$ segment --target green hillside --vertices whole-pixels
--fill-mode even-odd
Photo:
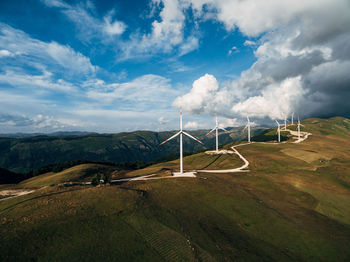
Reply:
[[[120,163],[140,161],[147,162],[156,160],[167,157],[178,157],[173,153],[178,151],[178,141],[174,140],[161,146],[158,145],[176,132],[166,132],[134,131],[136,132],[112,134],[93,134],[69,136],[41,136],[21,138],[0,138],[0,167],[18,173],[25,173],[38,168],[53,164],[69,161],[83,160],[87,161]],[[191,153],[202,151],[211,148],[215,146],[215,136],[206,137],[207,130],[198,130],[190,133],[202,140],[205,144],[205,147],[195,142],[186,137],[184,139],[184,152]],[[220,144],[225,144],[242,139],[241,128],[234,128],[230,136],[224,133],[220,135]],[[255,129],[255,133],[261,132],[261,129]]]
[[[167,178],[155,180],[135,181],[95,187],[74,185],[68,186],[60,184],[65,181],[87,181],[95,172],[112,172],[115,177],[126,177],[156,173],[161,177],[178,168],[178,161],[173,161],[153,165],[141,170],[117,172],[110,167],[96,164],[74,167],[55,174],[48,173],[13,186],[1,186],[0,190],[22,188],[37,188],[33,193],[0,201],[0,261],[219,261],[350,261],[350,120],[342,118],[325,119],[306,119],[301,130],[313,133],[302,143],[292,143],[291,136],[286,144],[253,143],[236,148],[249,162],[249,172],[233,173],[198,173],[196,178]],[[241,166],[242,162],[237,155],[211,156],[200,153],[184,158],[185,169],[228,169]],[[295,131],[295,125],[288,128]]]

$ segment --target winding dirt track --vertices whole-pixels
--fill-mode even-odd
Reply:
[[[150,180],[170,178],[187,177],[196,177],[195,173],[199,172],[202,173],[231,173],[244,172],[248,172],[251,170],[246,169],[249,165],[249,161],[241,154],[239,152],[236,148],[238,147],[256,143],[268,144],[277,145],[282,143],[253,142],[250,143],[246,143],[233,146],[231,148],[235,154],[239,156],[240,158],[244,163],[243,165],[237,168],[232,169],[216,170],[196,170],[182,174],[183,175],[177,175],[162,177],[153,177],[157,175],[155,174],[137,177],[120,179],[114,180],[111,182],[120,182],[146,180]],[[302,132],[301,130],[300,135],[301,133],[301,138],[291,143],[299,143],[304,141],[312,134],[307,132]],[[287,131],[293,136],[298,136],[298,132],[297,131],[293,131],[289,129],[284,130]],[[287,141],[285,142],[281,142],[283,143],[287,143]]]
[[[274,145],[282,144],[280,143],[255,142],[254,142],[249,143],[245,143],[237,145],[231,147],[232,151],[228,153],[233,153],[239,156],[239,157],[244,163],[243,165],[237,168],[232,169],[218,170],[196,170],[188,172],[181,174],[177,174],[172,176],[158,177],[154,177],[158,174],[154,174],[136,177],[117,179],[110,181],[113,183],[119,183],[131,181],[142,181],[149,180],[164,179],[184,177],[188,178],[192,178],[196,177],[195,173],[199,172],[200,173],[231,173],[244,172],[248,172],[251,170],[246,169],[249,165],[249,161],[241,154],[239,152],[236,148],[238,147],[247,145],[255,143],[269,144]],[[301,132],[301,138],[291,143],[299,143],[304,141],[312,134],[307,132]],[[297,131],[293,131],[288,129],[285,129],[293,136],[298,136]],[[16,195],[16,194],[6,198],[0,199],[3,200],[23,195],[24,193]],[[29,192],[27,190],[24,194],[32,193],[36,190],[33,190]],[[282,142],[283,144],[287,142]],[[90,184],[89,182],[85,184]]]

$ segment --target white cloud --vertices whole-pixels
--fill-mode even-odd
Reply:
[[[304,92],[301,85],[301,77],[296,77],[294,78],[288,78],[280,84],[273,84],[269,86],[263,90],[261,95],[250,97],[246,100],[242,102],[237,103],[232,107],[232,111],[239,114],[243,116],[249,116],[261,118],[268,117],[272,119],[284,119],[284,117],[290,115],[293,111],[296,102],[300,100],[303,96]]]
[[[28,66],[32,66],[42,68],[43,66],[48,67],[55,68],[55,71],[64,70],[66,75],[78,74],[87,75],[95,74],[96,68],[91,63],[90,59],[78,52],[74,51],[71,47],[62,45],[55,42],[48,43],[32,38],[22,31],[13,28],[5,24],[0,23],[0,48],[5,48],[12,54],[17,54],[16,63],[22,63]],[[5,65],[9,66],[10,64]]]
[[[334,114],[348,116],[350,108],[345,98],[350,96],[348,66],[350,62],[350,55],[348,51],[350,47],[350,6],[347,0],[298,1],[290,0],[284,1],[272,0],[267,2],[250,0],[242,1],[234,0],[230,1],[208,0],[189,0],[196,11],[197,16],[220,20],[228,31],[237,28],[246,35],[260,37],[256,43],[247,39],[243,45],[256,47],[255,54],[257,60],[249,69],[241,73],[240,77],[230,82],[223,82],[221,87],[207,95],[195,94],[192,90],[187,94],[174,100],[176,105],[182,100],[192,113],[211,113],[217,112],[223,115],[232,117],[236,115],[244,116],[248,115],[262,118],[269,117],[273,119],[284,118],[284,115],[294,111],[305,116],[329,116]],[[212,15],[206,17],[207,12]]]
[[[31,132],[52,132],[64,130],[76,130],[78,124],[71,120],[61,119],[57,119],[52,116],[45,115],[39,114],[33,116],[10,114],[0,114],[0,128],[1,132],[22,132],[26,133]]]
[[[194,82],[191,91],[187,94],[183,96],[179,97],[174,101],[174,105],[178,107],[182,106],[184,110],[195,112],[205,111],[205,108],[209,106],[208,101],[212,99],[213,96],[218,89],[219,88],[218,83],[216,79],[213,75],[206,74]]]
[[[184,128],[189,129],[198,129],[199,125],[198,122],[192,121],[187,122],[184,126]]]
[[[232,54],[240,52],[239,51],[239,49],[235,46],[234,46],[228,51],[228,55],[232,55]]]
[[[0,50],[0,58],[5,57],[11,57],[15,55],[11,52],[5,49],[1,49],[3,50]]]
[[[155,19],[152,23],[151,32],[142,34],[139,33],[135,33],[130,36],[130,40],[125,42],[121,43],[121,48],[124,56],[119,59],[123,60],[138,57],[151,56],[159,52],[164,53],[168,53],[176,51],[179,56],[183,55],[197,49],[199,45],[198,38],[193,35],[186,37],[184,36],[185,18],[184,10],[188,7],[187,1],[173,0],[152,0],[152,9],[151,14],[156,15],[156,10],[161,9],[159,13],[159,20]]]
[[[256,42],[249,40],[245,40],[244,45],[245,46],[255,46],[258,44]]]
[[[158,119],[158,123],[161,125],[163,125],[169,122],[169,120],[167,120],[163,117],[159,117]]]
[[[136,107],[135,110],[139,110],[147,106],[152,106],[163,107],[168,105],[170,100],[177,96],[179,92],[171,87],[169,79],[156,75],[148,74],[150,75],[144,75],[129,82],[108,84],[102,83],[100,85],[96,84],[89,85],[89,91],[87,92],[87,96],[92,99],[99,101],[105,104],[112,103],[116,101],[123,101],[126,108],[128,103],[132,102],[131,107]]]
[[[182,44],[180,46],[180,50],[179,55],[181,56],[191,52],[199,48],[199,43],[198,38],[194,37],[195,36],[190,36],[190,37],[186,39],[186,41]]]
[[[130,110],[125,109],[121,110],[111,109],[104,109],[98,108],[89,107],[85,108],[80,108],[74,111],[74,118],[82,120],[86,125],[84,130],[92,130],[104,132],[128,131],[149,129],[154,130],[160,127],[158,121],[155,121],[155,117],[165,113],[172,115],[173,111],[168,112],[167,110],[158,110],[136,111],[134,107]],[[176,122],[172,119],[171,123],[162,125],[162,130],[166,129],[169,130],[169,124],[171,128],[178,128],[178,118]]]
[[[67,8],[68,6],[69,5],[60,0],[40,0],[48,6],[51,7],[60,7],[64,8],[63,7]]]
[[[243,124],[243,122],[237,118],[220,118],[219,121],[219,126],[224,128],[227,127],[233,127],[242,126]]]
[[[52,42],[48,44],[43,44],[46,48],[47,53],[61,66],[65,68],[72,69],[75,71],[77,71],[89,73],[95,72],[95,67],[91,64],[90,59],[86,57],[80,53],[76,52],[71,48],[68,46],[63,46],[55,42]]]
[[[79,36],[82,41],[87,42],[95,38],[101,39],[103,42],[112,40],[110,38],[106,38],[106,36],[110,36],[121,35],[125,31],[126,27],[125,23],[121,21],[115,20],[113,21],[114,10],[112,10],[105,16],[103,20],[97,18],[93,15],[95,7],[91,1],[87,1],[85,4],[81,2],[75,5],[71,5],[61,0],[41,0],[46,6],[54,8],[58,8],[64,15],[74,23],[76,27],[79,31]]]
[[[61,79],[54,80],[51,73],[45,70],[39,75],[32,75],[23,73],[19,73],[11,71],[7,71],[3,74],[0,74],[0,83],[5,83],[15,87],[28,90],[30,88],[31,92],[39,92],[44,89],[68,93],[72,94],[77,88],[73,85],[65,80]]]
[[[110,35],[120,35],[125,31],[126,27],[125,23],[115,20],[113,23],[112,18],[112,14],[114,13],[111,13],[104,18],[105,23],[104,28],[105,32]]]
[[[188,0],[188,2],[192,3],[192,7],[199,13],[204,13],[203,8],[205,8],[208,12],[214,14],[210,17],[214,17],[225,25],[226,29],[230,31],[234,30],[236,27],[245,34],[249,36],[257,36],[264,32],[269,31],[287,24],[294,20],[307,18],[308,14],[320,6],[329,5],[333,3],[333,1],[327,0],[311,0],[307,1],[297,0],[286,0],[282,1],[278,0],[263,1],[249,0],[242,1],[238,0],[231,0],[227,1],[219,0]]]

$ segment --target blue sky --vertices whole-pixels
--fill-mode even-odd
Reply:
[[[345,1],[311,1],[307,4],[300,1],[270,1],[267,5],[251,0],[240,1],[200,0],[97,1],[31,0],[2,0],[0,7],[0,132],[49,132],[63,130],[78,130],[104,132],[116,132],[140,129],[159,130],[176,129],[178,124],[178,106],[183,105],[186,128],[211,128],[214,113],[218,113],[223,126],[241,125],[248,114],[258,123],[284,118],[294,112],[305,116],[348,115],[349,109],[335,106],[343,96],[333,96],[332,100],[326,99],[331,91],[326,88],[317,89],[320,74],[323,78],[322,83],[332,82],[332,76],[324,76],[323,70],[330,72],[339,67],[337,79],[341,79],[339,91],[350,82],[346,75],[350,61],[344,55],[348,50],[346,45],[342,53],[337,55],[336,48],[349,39],[349,4]],[[324,111],[325,100],[332,110]],[[280,9],[288,10],[282,15]],[[336,15],[339,22],[333,22]],[[320,15],[323,19],[320,25]]]

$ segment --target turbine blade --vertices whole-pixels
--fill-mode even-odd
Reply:
[[[218,128],[224,131],[229,134],[231,133],[224,128],[220,127]]]
[[[203,145],[205,144],[199,140],[198,139],[183,131],[183,135],[184,134],[196,141],[202,144]]]
[[[247,124],[241,132],[243,135],[244,131],[248,128],[248,126]]]
[[[165,143],[179,135],[181,132],[180,130],[179,132],[167,139],[161,143],[159,144],[161,145],[165,144]]]
[[[205,135],[207,136],[217,128],[215,127],[210,131]]]

